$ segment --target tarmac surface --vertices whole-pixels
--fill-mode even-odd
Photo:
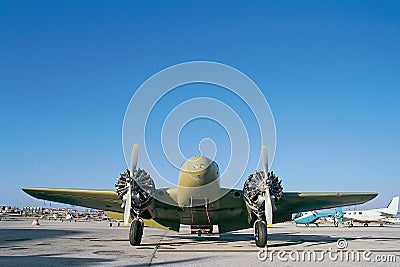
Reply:
[[[112,266],[268,266],[320,266],[321,264],[347,266],[400,266],[400,225],[386,225],[382,227],[371,225],[367,227],[357,224],[352,229],[343,224],[336,228],[330,225],[312,226],[296,226],[290,223],[278,224],[269,229],[269,237],[267,253],[255,246],[251,229],[224,234],[203,235],[201,236],[163,231],[157,229],[145,228],[141,246],[133,247],[129,245],[128,237],[129,227],[119,226],[110,227],[108,222],[68,222],[41,220],[39,226],[31,226],[31,220],[1,220],[0,225],[0,266]]]

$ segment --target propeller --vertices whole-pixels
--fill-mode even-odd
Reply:
[[[273,207],[270,195],[270,190],[268,180],[268,156],[267,152],[266,147],[264,144],[262,147],[262,161],[264,169],[264,184],[265,192],[264,196],[265,202],[265,214],[268,227],[272,227],[273,215]]]
[[[127,179],[128,189],[126,195],[124,196],[125,200],[124,211],[124,225],[128,225],[131,214],[132,196],[132,192],[131,192],[133,176],[135,170],[137,165],[138,159],[138,145],[134,144],[132,151],[130,165],[129,174],[130,172],[130,177],[131,178]]]

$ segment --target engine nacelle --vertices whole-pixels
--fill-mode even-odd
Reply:
[[[142,210],[146,208],[152,202],[154,193],[156,192],[154,181],[146,171],[141,169],[138,169],[133,172],[132,179],[131,193],[132,199],[132,209],[137,210]],[[125,204],[126,199],[124,199],[128,190],[128,181],[131,179],[129,169],[125,173],[121,173],[115,185],[118,196]]]
[[[263,195],[263,191],[264,177],[265,175],[263,171],[256,171],[248,176],[248,177],[244,184],[243,191],[244,198],[246,203],[249,207],[255,211],[263,211],[264,209],[265,201]],[[273,203],[277,202],[281,197],[283,192],[283,188],[281,184],[281,180],[272,172],[268,172],[268,177],[267,182],[270,186],[270,193],[271,199]]]

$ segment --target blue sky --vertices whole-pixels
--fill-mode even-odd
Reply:
[[[0,204],[33,205],[44,204],[25,195],[19,188],[26,186],[38,186],[84,188],[113,188],[117,175],[126,167],[122,151],[121,132],[125,110],[136,89],[150,76],[168,66],[192,60],[210,60],[230,65],[244,72],[260,87],[268,101],[274,114],[277,131],[277,149],[273,168],[282,179],[285,191],[377,191],[381,196],[364,206],[377,207],[386,205],[392,196],[400,194],[400,183],[398,167],[400,144],[400,16],[400,5],[398,1],[263,1],[251,3],[228,1],[166,1],[160,3],[153,1],[0,1],[0,200]],[[194,121],[182,134],[181,143],[188,144],[185,138],[202,137],[208,133]],[[221,144],[226,142],[222,133]],[[195,152],[186,147],[188,154]]]

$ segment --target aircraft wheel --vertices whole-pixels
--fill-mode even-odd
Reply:
[[[353,227],[353,223],[349,223],[349,227]]]
[[[368,223],[364,223],[364,227],[368,227]]]
[[[307,227],[309,227],[309,224],[307,223],[304,225]]]
[[[383,227],[384,226],[383,223],[380,223],[380,227]]]
[[[338,227],[338,222],[334,222],[334,227]]]
[[[199,236],[200,237],[202,233],[201,229],[200,229],[198,230],[197,231],[197,236]]]
[[[133,246],[138,246],[140,245],[143,233],[143,222],[139,219],[134,219],[132,223],[131,222],[129,237],[130,244]]]
[[[319,227],[319,224],[317,222],[316,227]]]
[[[254,232],[255,240],[257,247],[265,247],[267,243],[267,228],[266,224],[262,221],[256,221],[254,227]]]

